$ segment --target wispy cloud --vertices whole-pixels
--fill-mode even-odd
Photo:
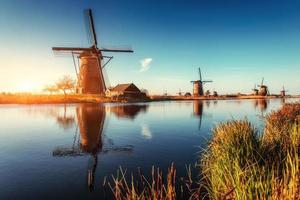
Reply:
[[[144,72],[148,70],[149,70],[150,66],[151,63],[153,59],[151,58],[144,58],[146,59],[142,59],[140,62],[141,66],[140,65],[140,70],[138,71],[143,72]]]
[[[152,133],[148,125],[146,124],[142,124],[141,127],[141,132],[142,136],[146,139],[151,139],[152,137]]]

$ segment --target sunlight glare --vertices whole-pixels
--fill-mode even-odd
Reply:
[[[29,81],[25,81],[21,83],[20,83],[18,87],[20,92],[32,92],[34,88],[34,83],[33,83]]]

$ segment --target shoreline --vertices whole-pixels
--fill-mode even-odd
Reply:
[[[247,95],[237,96],[221,95],[217,97],[210,96],[208,97],[195,97],[173,96],[149,96],[148,98],[138,99],[113,99],[105,97],[98,95],[83,95],[71,94],[66,96],[62,95],[52,95],[30,94],[26,95],[20,94],[10,94],[6,95],[0,95],[0,105],[9,104],[50,104],[83,103],[141,103],[146,102],[169,101],[183,101],[206,100],[233,100],[262,99],[283,99],[296,98],[300,98],[300,95],[289,95],[282,97],[278,95],[264,96],[259,96]]]

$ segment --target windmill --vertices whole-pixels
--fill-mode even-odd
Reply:
[[[202,80],[201,70],[199,66],[198,71],[199,69],[199,78],[200,78],[199,80],[191,81],[193,84],[193,96],[203,96],[204,94],[203,90],[203,86],[205,83],[212,82],[212,80]]]
[[[280,93],[281,97],[285,97],[286,95],[287,89],[286,91],[283,84],[283,87]]]
[[[264,80],[264,78],[262,78],[261,85],[259,85],[257,86],[261,89],[259,89],[259,93],[257,93],[261,96],[267,96],[269,94],[268,87],[267,86],[263,84]]]
[[[259,92],[260,91],[256,88],[256,84],[254,84],[254,88],[252,89],[253,93],[253,95],[257,96]]]
[[[92,36],[93,44],[91,47],[84,48],[80,47],[53,47],[51,50],[61,52],[69,52],[72,54],[74,63],[76,70],[74,55],[78,55],[80,62],[79,72],[77,75],[77,83],[76,92],[83,94],[99,94],[104,95],[107,88],[105,82],[103,74],[103,69],[113,57],[103,55],[103,52],[124,52],[131,53],[134,51],[130,49],[122,49],[102,48],[98,48],[98,43],[94,23],[93,17],[91,8],[87,13],[88,15],[90,32]],[[108,59],[104,64],[104,58]]]
[[[177,92],[178,96],[182,96],[182,93],[180,88],[178,94]]]

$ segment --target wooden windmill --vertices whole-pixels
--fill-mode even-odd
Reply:
[[[200,78],[199,80],[191,81],[193,84],[193,96],[203,96],[204,94],[203,86],[205,83],[212,82],[212,80],[202,80],[201,70],[202,69],[198,68],[199,72],[199,78]]]
[[[281,97],[285,97],[286,95],[287,89],[286,91],[283,84],[283,87],[280,93]]]
[[[259,89],[260,87],[259,91],[259,95],[262,96],[267,96],[269,94],[268,87],[267,86],[263,84],[264,80],[264,78],[262,78],[262,80],[261,85],[258,85]]]
[[[105,56],[101,53],[106,52],[126,52],[131,53],[134,51],[130,49],[118,49],[102,48],[98,48],[98,43],[94,23],[93,17],[91,8],[88,12],[90,32],[91,32],[93,41],[93,46],[85,48],[79,47],[53,47],[52,50],[62,52],[72,52],[74,64],[75,66],[74,55],[78,55],[80,62],[79,72],[77,76],[77,83],[76,92],[83,94],[99,94],[104,95],[107,88],[105,82],[103,74],[103,69],[105,66],[113,57]],[[105,63],[102,62],[104,58],[108,58],[108,61]]]
[[[256,84],[254,84],[254,88],[252,89],[253,93],[253,95],[257,96],[259,92],[260,91],[256,88]]]

